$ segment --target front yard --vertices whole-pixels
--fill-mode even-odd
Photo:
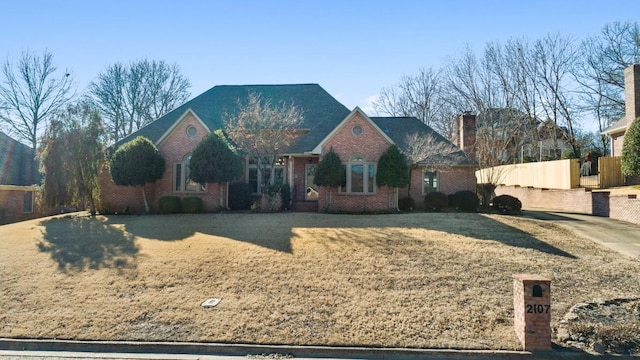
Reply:
[[[552,327],[575,303],[640,294],[640,264],[550,224],[514,217],[472,214],[417,214],[365,216],[289,213],[285,214],[215,214],[52,218],[0,226],[0,337],[117,340],[149,340],[321,345],[349,345],[433,348],[520,349],[513,328],[512,273],[539,273],[552,279]],[[206,309],[199,306],[206,298],[223,298],[217,307]]]

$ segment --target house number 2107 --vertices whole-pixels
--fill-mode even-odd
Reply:
[[[536,314],[549,313],[550,309],[550,305],[532,304],[526,304],[527,313],[532,313]]]

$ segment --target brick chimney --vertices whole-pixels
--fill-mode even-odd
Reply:
[[[470,112],[466,112],[456,117],[455,126],[456,131],[455,138],[456,145],[468,155],[470,159],[475,159],[476,128],[476,116]]]
[[[640,64],[634,64],[624,69],[625,103],[625,116],[628,124],[640,116]]]

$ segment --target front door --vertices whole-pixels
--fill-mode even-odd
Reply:
[[[310,201],[317,201],[319,196],[318,191],[318,186],[314,182],[315,171],[317,164],[306,164],[305,167],[305,200]]]

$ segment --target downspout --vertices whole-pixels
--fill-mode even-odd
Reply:
[[[294,176],[293,172],[294,168],[294,159],[292,155],[289,155],[288,160],[289,169],[288,173],[290,193],[294,196],[290,196],[290,204],[288,204],[289,211],[290,210],[292,210],[294,198],[295,198],[295,194],[293,193],[294,189]]]

